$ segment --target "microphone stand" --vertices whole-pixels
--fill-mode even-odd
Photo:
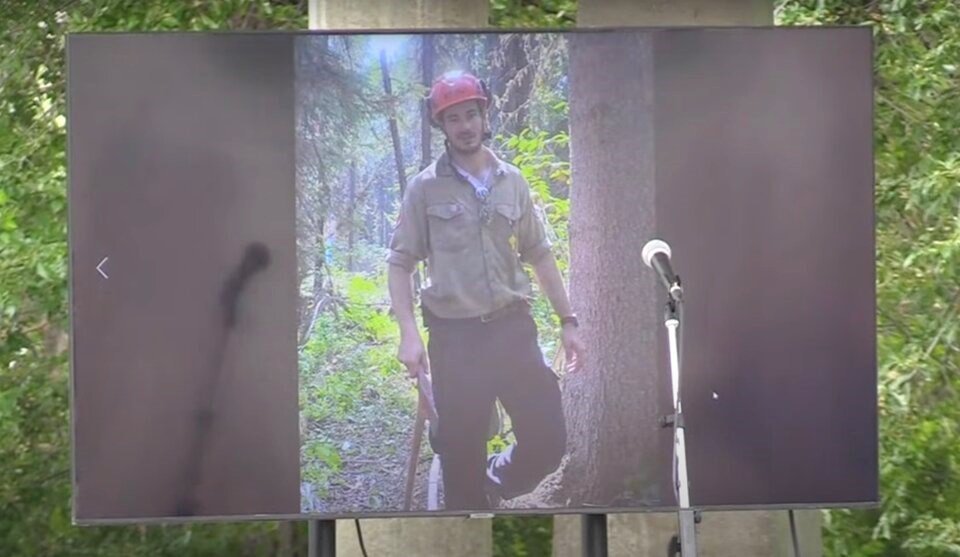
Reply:
[[[680,365],[678,331],[681,325],[682,302],[679,276],[677,282],[670,287],[664,315],[664,323],[668,333],[674,414],[661,419],[661,424],[665,427],[674,426],[674,482],[679,503],[678,517],[680,538],[678,543],[676,535],[672,538],[668,550],[668,557],[679,555],[683,557],[697,557],[696,523],[700,521],[699,512],[690,508],[688,475],[686,457],[685,426],[680,395]]]
[[[335,557],[337,552],[336,535],[336,521],[332,519],[325,519],[323,520],[310,520],[308,524],[308,557]]]
[[[673,472],[679,507],[678,513],[679,537],[673,536],[667,548],[668,557],[697,557],[696,524],[700,522],[700,512],[694,510],[690,507],[688,474],[686,459],[685,426],[680,395],[680,348],[678,331],[681,325],[682,305],[682,291],[679,275],[675,283],[668,286],[668,297],[665,308],[664,323],[668,331],[669,351],[671,370],[672,396],[675,413],[661,418],[661,426],[674,428]],[[587,514],[582,517],[583,553],[584,557],[607,557],[607,528],[605,515]]]
[[[607,557],[607,518],[605,514],[586,514],[581,517],[582,549],[582,553],[583,557]]]

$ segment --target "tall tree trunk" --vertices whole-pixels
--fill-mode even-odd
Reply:
[[[488,122],[494,130],[499,131],[499,108],[497,104],[497,99],[501,93],[500,86],[500,81],[498,73],[500,65],[498,64],[500,37],[502,35],[492,33],[485,35],[484,44],[484,56],[487,71],[486,78],[486,83],[489,91],[493,98],[487,113]]]
[[[500,133],[511,134],[519,133],[527,124],[527,111],[526,102],[531,94],[535,73],[535,67],[529,63],[522,34],[511,35],[503,47],[503,64],[497,73],[497,81],[501,96],[500,117],[503,128]]]
[[[309,0],[311,28],[363,28],[468,27],[481,27],[488,24],[489,1],[472,0]],[[363,528],[366,545],[371,555],[386,557],[412,556],[429,557],[468,555],[478,557],[490,556],[492,552],[491,521],[482,519],[468,520],[457,518],[399,519],[364,521]],[[339,521],[337,528],[338,536],[337,553],[342,557],[360,556],[352,521]],[[415,414],[410,415],[411,422],[415,419]]]
[[[393,146],[395,163],[398,176],[399,194],[401,200],[405,191],[407,182],[396,114],[397,108],[394,101],[388,63],[385,50],[380,51],[380,64],[385,95],[390,103],[391,107],[389,118],[389,125]],[[387,244],[386,233],[385,196],[384,187],[381,183],[377,188],[379,243],[382,247]]]
[[[421,82],[427,92],[427,97],[434,79],[435,55],[436,48],[433,35],[423,35],[421,45]],[[432,164],[432,124],[430,111],[427,102],[421,102],[421,154],[420,171]],[[414,292],[418,294],[421,289],[421,279],[419,264],[414,274]]]
[[[353,256],[355,245],[355,233],[357,216],[355,215],[357,206],[356,199],[357,165],[356,161],[352,161],[350,165],[348,183],[348,208],[346,222],[348,229],[347,233],[348,237],[348,254],[347,271],[351,273],[354,269],[354,261]]]
[[[331,199],[324,156],[316,142],[309,142],[309,151],[306,145],[297,146],[305,152],[312,154],[312,164],[316,169],[316,184],[305,184],[303,189],[306,193],[298,197],[298,202],[304,204],[303,210],[312,228],[313,238],[313,245],[305,266],[312,275],[312,284],[310,297],[304,299],[301,305],[302,316],[299,341],[303,342],[311,321],[313,310],[323,295],[326,266],[326,245],[325,234],[326,216],[330,206]],[[322,36],[312,45],[315,50],[311,54],[327,55],[329,47],[328,36]],[[314,74],[319,66],[314,62],[315,57],[311,56],[309,60],[301,60],[301,70]],[[297,94],[306,95],[315,94],[315,91],[303,90]],[[321,114],[313,118],[322,118]],[[302,283],[298,282],[298,289]]]
[[[566,375],[564,385],[565,407],[570,428],[571,451],[564,479],[574,503],[606,506],[673,505],[673,498],[659,489],[660,478],[648,472],[664,469],[663,448],[669,448],[670,430],[659,428],[656,421],[661,413],[657,364],[658,316],[656,284],[649,273],[645,273],[636,248],[654,233],[653,98],[652,38],[632,32],[619,34],[575,35],[570,38],[570,103],[572,170],[570,229],[571,244],[570,283],[571,302],[582,317],[584,341],[594,350],[589,350],[586,365],[590,373]],[[589,184],[607,184],[602,189]]]
[[[379,237],[378,242],[381,247],[386,247],[388,244],[388,234],[386,209],[387,203],[386,182],[382,180],[376,180],[376,184],[378,200],[378,223]]]
[[[396,106],[394,101],[388,63],[385,50],[381,50],[380,55],[380,63],[383,85],[385,94],[391,107],[389,117],[388,115],[390,133],[392,140],[400,194],[401,199],[406,189],[406,182],[405,169],[400,141],[398,126],[396,115]]]
[[[434,39],[433,35],[423,35],[421,46],[421,74],[422,78],[421,82],[429,96],[429,90],[434,79],[434,60],[435,56]],[[420,166],[421,171],[432,163],[431,151],[432,133],[431,135],[432,127],[429,109],[425,101],[421,105],[421,148],[422,154]]]
[[[324,236],[325,220],[322,216],[316,219],[317,223],[316,232],[316,248],[314,252],[313,296],[318,299],[321,294],[323,289],[323,283],[326,252],[325,240]]]

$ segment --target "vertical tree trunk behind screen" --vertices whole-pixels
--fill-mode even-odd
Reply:
[[[329,28],[377,28],[452,27],[457,28],[486,26],[489,13],[489,2],[476,0],[310,0],[311,29],[321,26]],[[491,521],[456,518],[432,518],[428,519],[397,519],[364,521],[363,532],[369,554],[385,557],[416,555],[422,557],[465,555],[483,557],[492,555]],[[359,557],[361,553],[352,521],[338,521],[338,557]]]
[[[380,63],[384,92],[391,107],[389,114],[388,122],[393,146],[395,163],[398,176],[399,194],[401,200],[406,188],[406,173],[400,139],[397,117],[397,107],[393,97],[391,77],[385,51],[381,50],[380,55]],[[386,235],[385,194],[384,187],[381,183],[377,188],[379,245],[384,246],[387,242]]]
[[[346,221],[348,229],[348,254],[347,271],[353,271],[355,241],[356,215],[356,209],[357,165],[354,160],[350,165],[348,184],[348,209],[346,217]]]
[[[662,458],[664,446],[669,450],[670,430],[659,428],[659,390],[665,387],[658,368],[657,327],[662,326],[654,277],[641,261],[640,248],[654,231],[654,208],[652,38],[631,33],[574,36],[570,37],[570,105],[572,178],[570,228],[571,250],[570,292],[574,307],[581,317],[582,335],[589,349],[584,372],[565,376],[564,393],[571,451],[563,483],[574,503],[610,506],[673,505],[674,496],[660,486],[662,471],[670,464]]]
[[[429,95],[429,89],[432,84],[434,77],[434,37],[431,35],[422,35],[421,60],[422,82],[426,92],[425,96]],[[422,157],[420,167],[421,171],[432,163],[431,150],[431,143],[432,139],[430,114],[426,102],[421,104],[422,123],[421,138]]]

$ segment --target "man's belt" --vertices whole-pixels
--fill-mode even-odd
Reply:
[[[477,317],[465,318],[442,318],[435,315],[424,305],[421,306],[425,326],[430,327],[434,324],[447,323],[468,323],[472,322],[489,323],[507,315],[524,311],[529,309],[530,306],[526,299],[520,299],[505,306],[486,314]]]
[[[528,309],[529,305],[526,300],[519,300],[486,314],[481,315],[478,319],[483,323],[487,323],[495,320],[501,317],[524,310]]]

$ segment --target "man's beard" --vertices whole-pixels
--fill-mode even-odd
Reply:
[[[471,155],[476,153],[482,149],[482,140],[476,140],[476,143],[469,147],[465,147],[460,144],[456,141],[448,141],[449,144],[452,150],[461,155]]]

